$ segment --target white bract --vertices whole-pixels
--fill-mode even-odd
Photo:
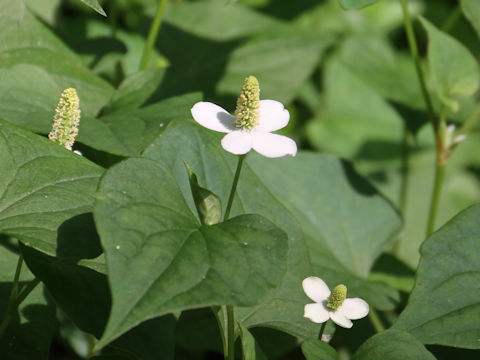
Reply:
[[[196,122],[208,129],[228,134],[221,141],[222,147],[227,151],[236,155],[240,155],[248,153],[252,148],[263,156],[271,158],[281,157],[287,155],[296,156],[297,148],[295,141],[285,136],[270,133],[283,128],[289,123],[289,113],[280,102],[272,100],[259,100],[259,91],[258,82],[255,77],[251,76],[246,79],[237,103],[236,115],[232,115],[218,105],[208,102],[199,102],[194,105],[191,110],[192,115]]]
[[[343,285],[339,285],[331,292],[325,282],[321,279],[317,277],[307,277],[302,283],[303,288],[307,296],[315,302],[315,303],[305,305],[304,312],[304,317],[308,318],[315,323],[324,323],[330,319],[340,326],[346,328],[350,328],[354,325],[351,320],[355,320],[365,317],[369,311],[369,306],[362,298],[346,298],[346,294],[347,288]]]

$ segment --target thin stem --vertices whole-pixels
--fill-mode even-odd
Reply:
[[[385,330],[385,328],[381,321],[379,316],[374,308],[370,308],[370,310],[368,316],[374,328],[377,333],[381,332]]]
[[[438,121],[435,115],[433,104],[427,89],[425,80],[423,72],[421,66],[418,52],[418,48],[412,24],[408,8],[407,0],[400,0],[401,5],[403,14],[405,28],[408,42],[411,54],[415,64],[417,75],[421,88],[424,99],[427,106],[430,121],[431,121],[434,129],[435,135],[437,142],[439,141],[438,132]]]
[[[437,213],[440,197],[441,190],[443,182],[445,171],[446,164],[438,160],[436,164],[435,175],[435,180],[432,195],[429,214],[427,226],[426,237],[430,236],[433,232],[435,228],[435,221]]]
[[[410,133],[406,126],[403,133],[402,146],[402,155],[401,176],[401,180],[399,202],[399,209],[402,215],[405,216],[407,195],[408,191],[409,179],[410,172],[409,161],[410,149],[409,145]]]
[[[240,155],[238,159],[237,168],[235,173],[234,178],[230,192],[229,198],[227,204],[227,206],[224,217],[224,221],[228,220],[229,218],[237,186],[245,155]]]
[[[36,278],[22,288],[16,300],[16,307],[18,307],[25,299],[35,288],[40,282],[40,279]]]
[[[318,339],[321,340],[322,340],[322,337],[327,324],[328,320],[324,322],[321,327],[319,332]]]
[[[159,0],[159,2],[156,14],[150,29],[145,48],[143,53],[139,70],[146,70],[150,57],[153,48],[158,34],[163,17],[166,6],[167,0]]]
[[[0,339],[3,337],[4,333],[8,326],[15,312],[17,307],[16,302],[18,291],[19,280],[23,263],[23,256],[24,255],[20,254],[18,259],[15,273],[11,291],[5,315],[0,326]]]
[[[234,360],[235,358],[235,324],[234,309],[232,305],[228,305],[226,306],[227,312],[227,321],[228,325],[227,340],[227,346],[228,354],[227,359],[230,360]]]

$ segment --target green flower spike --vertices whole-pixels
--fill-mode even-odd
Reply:
[[[237,119],[235,123],[237,128],[246,129],[250,130],[258,124],[260,101],[260,91],[258,79],[254,76],[248,76],[245,80],[239,97],[237,101],[235,115]]]
[[[49,133],[48,137],[51,141],[55,142],[69,150],[71,150],[78,132],[80,118],[79,99],[76,90],[73,88],[67,88],[61,95],[60,100],[55,111],[54,121],[51,132]]]
[[[328,310],[332,311],[336,311],[343,303],[346,298],[347,290],[346,286],[342,284],[340,284],[335,287],[328,298],[326,306]]]

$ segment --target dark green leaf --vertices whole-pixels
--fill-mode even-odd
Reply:
[[[421,259],[417,274],[415,287],[410,297],[408,305],[402,313],[394,327],[400,329],[408,331],[425,344],[438,344],[457,347],[480,349],[480,324],[477,319],[480,309],[480,301],[478,285],[480,281],[480,233],[479,229],[480,205],[475,205],[463,211],[425,241],[421,248]]]
[[[365,342],[357,351],[352,358],[352,360],[383,360],[387,359],[392,360],[435,360],[435,358],[416,338],[407,332],[396,330],[387,330],[374,336]]]
[[[327,343],[323,341],[317,339],[315,340],[308,340],[303,342],[301,346],[302,352],[307,360],[338,360],[338,355],[334,348],[333,348]]]
[[[277,287],[284,274],[287,248],[287,236],[271,222],[258,215],[243,215],[213,226],[200,226],[188,207],[178,186],[168,169],[161,164],[150,160],[133,158],[125,161],[108,170],[100,184],[94,212],[96,222],[106,254],[113,301],[109,322],[98,347],[103,346],[127,330],[144,320],[174,311],[220,304],[232,304],[238,306],[250,306],[260,301],[268,291]]]
[[[253,336],[244,326],[240,325],[243,360],[267,360],[267,358],[258,345]]]
[[[480,3],[476,0],[461,0],[460,4],[463,12],[474,28],[479,36],[480,36]]]
[[[0,232],[16,237],[24,243],[48,254],[55,255],[59,250],[57,242],[57,230],[63,222],[75,216],[91,211],[94,198],[94,192],[103,169],[74,153],[49,140],[0,121],[0,171],[2,175],[0,179]]]

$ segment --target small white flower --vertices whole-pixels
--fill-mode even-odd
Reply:
[[[454,135],[456,128],[455,124],[451,124],[447,126],[445,133],[444,140],[444,144],[445,148],[451,148],[455,146],[466,139],[467,136],[464,134],[462,134],[455,136]]]
[[[199,102],[194,105],[191,110],[192,115],[197,123],[211,130],[227,133],[221,142],[223,148],[227,151],[236,155],[245,154],[253,149],[265,157],[274,158],[287,155],[296,156],[297,148],[295,141],[285,136],[270,133],[283,128],[289,123],[289,113],[280,102],[272,100],[259,100],[259,91],[258,82],[255,77],[249,76],[246,80],[237,104],[236,116],[230,114],[218,105],[208,102]]]
[[[304,317],[308,318],[315,323],[324,323],[330,319],[340,326],[346,328],[350,328],[354,325],[351,320],[361,319],[367,315],[369,311],[369,306],[362,298],[346,298],[346,287],[343,285],[339,285],[331,292],[325,282],[321,279],[317,277],[308,277],[302,281],[303,288],[307,296],[312,299],[315,303],[305,305],[304,312]]]

